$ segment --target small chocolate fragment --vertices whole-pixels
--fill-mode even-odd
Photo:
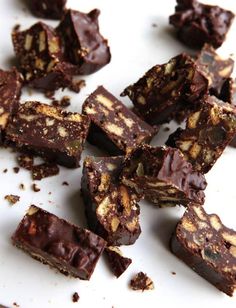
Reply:
[[[4,169],[3,172],[3,173],[7,173],[8,171],[8,169]]]
[[[130,286],[132,290],[144,291],[147,290],[153,290],[154,288],[154,284],[152,280],[144,273],[142,272],[140,272],[132,278],[130,282]]]
[[[65,7],[67,0],[27,0],[29,6],[31,11],[35,16],[48,19],[60,19],[63,15],[65,8]]]
[[[33,180],[40,180],[44,178],[53,176],[59,174],[59,168],[56,164],[52,163],[44,163],[42,164],[33,166],[32,169],[32,176]]]
[[[30,155],[26,154],[22,154],[17,157],[17,161],[20,167],[21,167],[28,170],[32,170],[34,163],[34,157]]]
[[[184,215],[178,224],[172,237],[170,246],[173,253],[201,276],[207,280],[220,290],[230,296],[232,296],[236,285],[236,233],[235,231],[224,226],[218,216],[214,214],[208,215],[203,208],[197,204],[192,204],[186,211]]]
[[[0,145],[4,142],[5,130],[5,129],[10,118],[12,114],[18,106],[19,100],[21,94],[22,82],[23,80],[21,75],[14,67],[12,70],[8,71],[4,71],[0,69]]]
[[[211,44],[215,48],[220,47],[223,43],[226,37],[226,35],[232,23],[234,18],[234,14],[230,11],[222,8],[218,6],[214,6],[208,5],[201,3],[196,0],[177,0],[177,4],[175,8],[175,13],[169,17],[169,23],[173,25],[176,29],[178,38],[185,44],[193,48],[200,48],[206,43]]]
[[[49,265],[59,270],[61,273],[82,279],[89,280],[93,272],[97,262],[105,247],[106,243],[104,240],[90,231],[74,225],[46,211],[35,206],[31,206],[19,225],[12,238],[13,244],[18,247],[24,250],[34,258],[41,262]]]
[[[119,278],[126,270],[132,262],[133,261],[129,258],[123,256],[121,250],[117,247],[111,246],[107,246],[109,247],[106,247],[105,251],[107,259],[110,265],[111,270],[116,277]]]
[[[166,147],[154,147],[147,145],[142,145],[131,153],[124,161],[123,168],[121,175],[121,179],[124,184],[133,188],[138,192],[143,194],[149,200],[160,207],[173,206],[181,204],[187,206],[192,201],[194,201],[202,204],[204,201],[205,195],[203,191],[206,187],[207,184],[204,176],[199,172],[194,171],[191,164],[186,161],[182,153],[178,150]]]
[[[88,116],[91,121],[91,125],[88,137],[88,141],[92,144],[96,145],[102,149],[106,150],[113,155],[121,155],[129,152],[140,144],[145,143],[150,141],[157,131],[139,118],[120,101],[118,100],[104,88],[100,86],[87,98],[82,107],[82,113]]]
[[[19,183],[19,187],[21,190],[25,190],[25,186],[22,182],[20,185]]]
[[[69,106],[70,106],[71,102],[70,104],[70,97],[67,96],[63,96],[61,100],[55,100],[55,98],[52,102],[52,105],[55,107],[65,108]]]
[[[209,86],[209,91],[211,95],[214,95],[219,98],[223,98],[222,89],[223,85],[230,76],[233,70],[234,66],[234,61],[230,58],[226,59],[222,59],[215,51],[213,47],[207,44],[205,44],[202,49],[197,58],[196,63],[200,68],[201,72],[205,75],[208,80]],[[224,101],[229,102],[225,97]]]
[[[104,39],[99,32],[98,17],[100,13],[99,9],[95,9],[87,14],[78,11],[72,10],[67,10],[62,19],[57,29],[57,31],[62,39],[64,46],[64,50],[68,61],[72,63],[77,66],[76,72],[81,75],[85,75],[93,73],[100,69],[105,65],[109,63],[111,58],[110,50],[107,43],[107,40]]]
[[[12,39],[16,56],[19,61],[20,69],[24,77],[25,81],[29,86],[46,91],[52,91],[70,86],[72,78],[73,65],[65,62],[62,52],[60,39],[53,28],[41,22],[38,22],[28,29],[24,31],[12,32]]]
[[[192,164],[194,169],[203,173],[207,173],[212,167],[223,152],[226,146],[229,144],[236,132],[236,111],[232,105],[223,102],[212,96],[206,96],[201,105],[201,109],[190,115],[187,120],[185,129],[177,129],[177,131],[170,135],[166,143],[168,145],[180,149],[188,161]]]
[[[19,201],[20,199],[20,197],[19,196],[10,194],[11,195],[7,195],[3,198],[9,202],[9,204],[13,205]]]
[[[88,117],[75,113],[67,112],[55,107],[37,102],[27,102],[20,105],[17,112],[8,124],[6,131],[6,143],[22,151],[32,154],[40,155],[48,161],[66,166],[67,167],[78,167],[81,155],[88,132],[90,123]]]
[[[20,170],[19,167],[14,167],[13,169],[14,173],[18,174]]]
[[[34,183],[33,185],[32,183],[32,190],[35,192],[39,192],[41,189],[37,186],[38,185]]]
[[[61,184],[64,186],[69,186],[69,183],[65,181]]]
[[[86,84],[85,80],[73,80],[72,78],[72,82],[71,84],[68,88],[72,91],[76,93],[80,93],[81,89],[85,87],[86,85]]]
[[[80,297],[76,291],[72,296],[72,300],[74,303],[79,301]]]
[[[134,243],[139,236],[141,231],[139,223],[139,216],[140,210],[137,203],[140,198],[135,194],[133,190],[120,183],[119,176],[123,161],[123,157],[111,157],[99,158],[87,157],[84,162],[83,173],[81,184],[81,190],[85,206],[85,212],[88,224],[91,230],[105,239],[109,245],[115,246],[124,245],[130,245]]]
[[[199,99],[207,92],[208,86],[208,80],[200,71],[198,67],[188,55],[184,54],[180,54],[169,61],[168,63],[154,66],[140,79],[134,84],[127,87],[120,96],[129,96],[139,114],[150,124],[162,124],[176,118],[177,114],[182,111],[187,112],[197,108]]]

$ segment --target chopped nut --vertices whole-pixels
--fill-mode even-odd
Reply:
[[[116,216],[112,218],[111,223],[111,228],[114,233],[117,229],[120,223],[120,221]]]
[[[189,232],[195,232],[197,229],[193,223],[185,217],[182,219],[182,224],[183,228]]]
[[[19,201],[20,199],[20,197],[16,195],[14,195],[10,194],[12,195],[7,195],[3,198],[6,200],[12,205],[13,205]]]

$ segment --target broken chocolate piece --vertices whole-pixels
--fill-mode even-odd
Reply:
[[[81,190],[85,206],[85,211],[89,227],[92,231],[104,238],[108,243],[108,244],[113,246],[120,245],[130,245],[134,243],[139,236],[141,231],[139,223],[139,216],[140,210],[137,203],[140,198],[135,194],[133,190],[120,183],[119,176],[123,161],[123,157],[111,157],[99,158],[87,157],[84,162],[83,173],[81,184]]]
[[[111,246],[107,246],[109,247],[106,247],[105,251],[107,258],[108,261],[110,265],[111,270],[116,277],[119,278],[126,270],[132,262],[133,261],[129,258],[123,256],[121,250],[117,247]]]
[[[79,301],[80,297],[76,291],[72,296],[72,300],[74,303]]]
[[[35,192],[39,192],[41,189],[37,186],[38,185],[34,183],[33,185],[32,183],[32,190]]]
[[[178,112],[184,110],[185,113],[192,110],[195,110],[198,105],[198,100],[207,92],[208,86],[208,82],[205,76],[200,71],[198,67],[188,55],[184,54],[181,54],[171,59],[168,63],[161,65],[157,65],[153,67],[140,79],[134,84],[126,88],[121,95],[124,96],[128,95],[140,115],[150,124],[162,124],[176,118]]]
[[[232,296],[236,285],[236,233],[235,231],[224,226],[218,216],[214,214],[208,215],[202,207],[196,204],[193,204],[188,207],[184,215],[178,224],[171,240],[171,249],[174,254],[183,261],[191,268],[201,276],[207,280],[220,290],[230,296]]]
[[[32,176],[33,180],[40,180],[44,178],[53,176],[59,174],[59,168],[56,164],[52,163],[44,163],[42,164],[33,166],[32,169]]]
[[[64,96],[59,100],[55,100],[55,98],[52,102],[52,105],[55,107],[65,108],[69,106],[70,106],[71,102],[70,104],[70,97],[66,96]]]
[[[55,107],[37,102],[27,102],[20,105],[17,112],[8,125],[6,131],[6,143],[15,147],[19,150],[28,152],[28,153],[40,155],[48,161],[50,161],[69,167],[78,167],[81,155],[88,132],[90,123],[88,117],[75,113],[67,112]]]
[[[223,152],[226,146],[229,144],[236,132],[236,111],[232,105],[223,102],[212,96],[206,96],[201,105],[201,109],[190,115],[187,120],[185,129],[177,129],[177,131],[170,135],[166,143],[168,145],[180,149],[188,161],[192,164],[194,169],[203,173],[207,173],[212,167]]]
[[[175,8],[175,14],[171,15],[169,19],[169,23],[173,25],[177,30],[177,35],[180,40],[185,44],[191,47],[196,48],[200,48],[206,43],[211,44],[215,48],[220,47],[223,43],[234,18],[234,14],[230,11],[222,8],[218,6],[213,6],[201,3],[196,0],[177,0],[177,4]]]
[[[91,125],[88,137],[89,142],[98,146],[102,149],[106,150],[113,155],[119,155],[130,152],[134,148],[143,143],[148,143],[156,133],[157,131],[139,118],[120,101],[118,100],[104,88],[101,86],[87,98],[82,107],[82,112],[89,117],[91,121]]]
[[[35,206],[31,206],[19,225],[12,238],[13,244],[22,249],[40,262],[47,264],[59,270],[61,273],[82,279],[89,280],[93,272],[97,262],[107,243],[101,238],[90,231],[79,227],[68,222],[46,211]]]
[[[65,49],[65,53],[68,60],[70,62],[77,66],[76,72],[83,75],[90,74],[95,72],[100,69],[105,65],[109,63],[111,58],[110,50],[107,43],[107,40],[104,39],[99,32],[98,17],[100,13],[99,9],[95,9],[87,14],[78,11],[72,10],[67,10],[64,16],[57,29],[57,31],[62,39]]]
[[[7,195],[3,198],[9,202],[9,204],[13,205],[19,201],[20,199],[20,197],[19,196],[10,194],[11,195]]]
[[[73,65],[66,62],[64,60],[61,47],[60,39],[53,28],[41,22],[38,22],[28,29],[24,31],[12,32],[12,39],[15,52],[20,64],[20,69],[24,77],[26,83],[33,87],[46,91],[50,90],[51,91],[70,86],[72,78]]]
[[[142,291],[149,290],[153,290],[154,288],[154,284],[152,280],[144,273],[142,272],[140,272],[132,278],[130,282],[130,286],[132,290],[138,290]]]
[[[18,106],[21,93],[21,91],[23,79],[20,73],[14,68],[12,70],[8,71],[4,71],[0,69],[0,145],[4,142],[5,130],[5,129],[10,118],[12,114]]]
[[[28,170],[32,170],[34,163],[34,157],[30,155],[24,154],[22,154],[17,157],[17,161],[20,167],[21,167]]]
[[[35,16],[48,19],[60,19],[63,15],[65,8],[65,7],[67,0],[29,0],[27,1],[31,11]]]
[[[186,161],[182,153],[178,150],[165,147],[154,147],[147,145],[142,145],[135,150],[125,159],[121,175],[121,179],[124,184],[133,188],[138,192],[143,194],[149,200],[160,207],[173,206],[180,204],[187,206],[192,201],[193,201],[203,204],[205,195],[203,191],[206,187],[207,184],[204,176],[199,172],[194,171],[191,164]]]

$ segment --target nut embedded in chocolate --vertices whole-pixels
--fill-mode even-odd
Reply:
[[[227,295],[232,296],[236,285],[236,233],[235,231],[224,226],[218,216],[214,214],[208,215],[205,211],[203,207],[197,204],[193,204],[188,207],[184,215],[178,224],[173,235],[170,243],[172,252],[196,272],[211,283],[221,291],[226,293]]]

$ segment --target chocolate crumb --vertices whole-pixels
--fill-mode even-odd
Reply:
[[[20,307],[20,305],[19,305],[15,302],[14,301],[13,306],[18,307]]]
[[[55,91],[48,91],[50,90],[46,91],[45,90],[44,94],[46,98],[50,99],[54,99]]]
[[[176,272],[172,271],[171,273],[172,275],[176,275]]]
[[[32,171],[32,176],[33,180],[40,180],[44,178],[53,176],[59,174],[59,168],[56,164],[52,163],[44,163],[39,165],[33,166]]]
[[[77,303],[80,298],[77,292],[75,292],[72,296],[72,300],[75,304],[76,301]]]
[[[32,186],[32,190],[35,192],[39,192],[41,189],[36,185],[38,184],[33,183]]]
[[[153,23],[152,26],[153,27],[155,28],[159,26],[155,23]]]
[[[34,160],[33,156],[24,154],[22,154],[17,157],[17,159],[18,165],[23,168],[28,170],[32,170],[34,162]]]
[[[65,181],[61,184],[64,186],[69,186],[69,183]]]
[[[56,107],[65,108],[69,106],[70,106],[71,102],[70,104],[70,97],[68,96],[63,96],[61,100],[56,100],[55,98],[52,102],[52,105]]]
[[[166,127],[163,129],[165,132],[170,131],[170,128],[168,127]]]
[[[19,196],[10,194],[11,195],[7,195],[3,198],[6,200],[12,205],[14,205],[16,203],[20,200],[20,197]]]
[[[76,93],[79,93],[80,92],[82,88],[86,86],[86,84],[85,80],[81,80],[77,81],[72,81],[71,85],[69,87],[70,90]]]
[[[12,32],[13,31],[14,32],[18,32],[20,29],[21,25],[20,24],[16,24],[13,28]]]
[[[20,168],[18,167],[14,167],[13,169],[14,173],[18,174],[20,170]]]
[[[140,291],[150,290],[154,289],[154,284],[152,280],[144,273],[142,272],[140,272],[134,276],[131,280],[130,282],[130,286],[132,290],[142,290]]]
[[[3,172],[3,173],[7,173],[8,171],[8,169],[4,169]]]
[[[20,183],[19,187],[21,190],[25,190],[25,185],[22,183]]]

